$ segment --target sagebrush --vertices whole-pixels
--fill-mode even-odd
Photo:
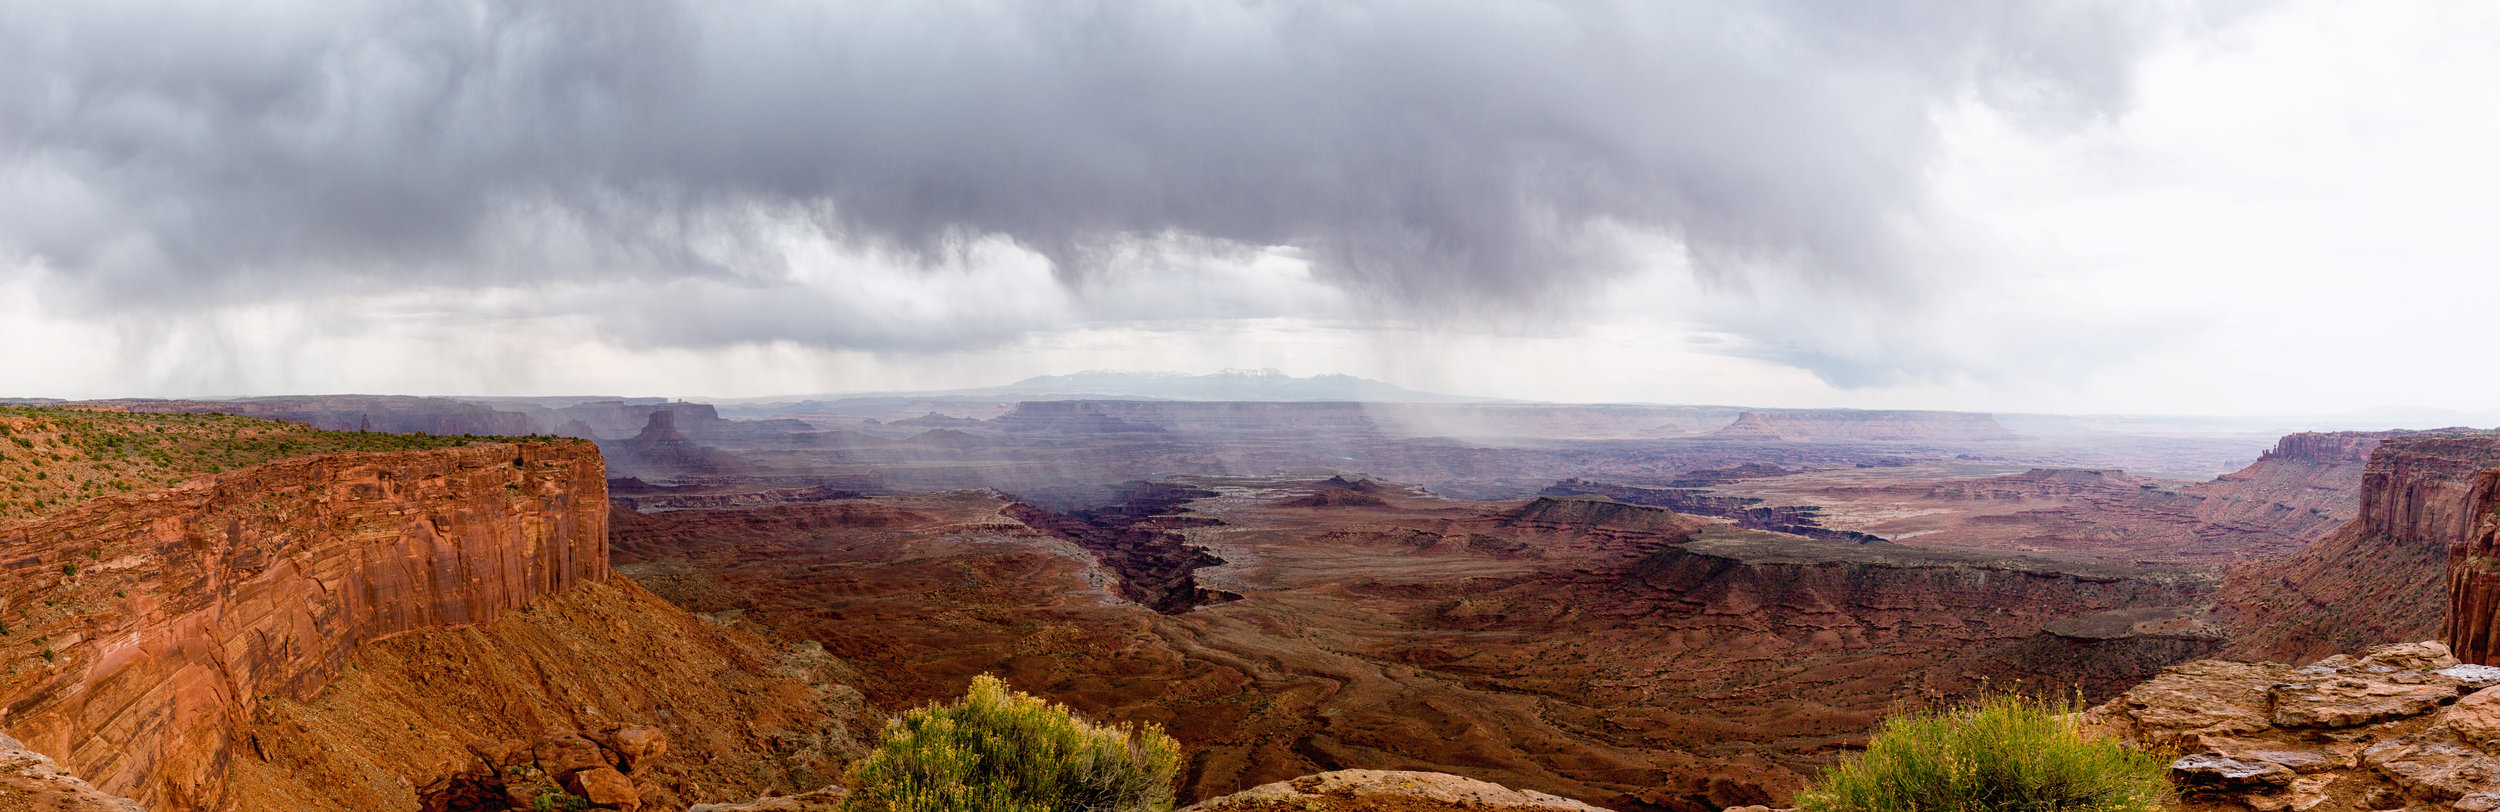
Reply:
[[[1001,680],[987,675],[977,677],[962,701],[911,710],[890,723],[880,746],[852,770],[851,809],[878,812],[1162,812],[1172,807],[1180,756],[1178,744],[1158,727],[1104,726],[1081,719],[1064,707],[1011,689]]]
[[[1887,719],[1863,755],[1824,771],[1815,784],[1795,796],[1800,812],[2111,812],[2170,809],[2176,801],[2164,760],[2112,740],[2087,736],[2076,723],[2072,705],[2002,695],[1954,710],[1908,714]]]

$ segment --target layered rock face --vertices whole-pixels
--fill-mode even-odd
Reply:
[[[1542,496],[1596,495],[1626,503],[1650,506],[1686,514],[1733,519],[1738,527],[1776,532],[1823,540],[1858,542],[1882,541],[1882,537],[1871,534],[1823,527],[1820,523],[1822,510],[1818,507],[1798,505],[1764,505],[1762,498],[1722,495],[1715,491],[1692,487],[1649,488],[1573,478],[1558,482],[1540,492]]]
[[[1329,769],[1393,766],[1445,771],[1627,812],[1704,812],[1780,800],[1890,711],[1942,702],[1991,682],[2077,685],[2104,696],[2210,644],[2190,617],[2214,581],[2194,573],[1768,536],[1593,497],[1465,504],[1393,487],[1374,490],[1380,506],[1310,505],[1312,494],[1345,492],[1344,480],[1185,479],[1205,496],[1151,525],[1223,560],[1191,573],[1201,587],[1240,597],[1164,615],[1126,595],[1122,561],[1027,522],[998,494],[972,492],[747,510],[628,514],[615,520],[618,569],[683,607],[786,639],[816,640],[860,668],[859,689],[885,708],[952,698],[968,678],[987,672],[1106,721],[1160,723],[1192,748],[1183,799],[1208,799]],[[1349,792],[1298,797],[1318,808],[1433,810],[1449,807]]]
[[[1743,412],[1733,422],[1711,434],[1714,438],[1798,442],[1990,441],[2020,439],[2020,435],[2006,429],[1990,415],[1979,413],[1902,411],[1811,410],[1775,412]]]
[[[224,780],[245,729],[265,702],[308,700],[320,693],[359,645],[415,630],[490,621],[531,601],[607,575],[605,486],[599,454],[586,443],[478,444],[436,451],[332,454],[267,463],[145,495],[104,499],[41,519],[0,527],[0,599],[8,629],[0,644],[0,691],[7,731],[105,792],[131,797],[150,809],[218,809],[227,803]]]
[[[2365,482],[2368,461],[2381,442],[2411,432],[2314,432],[2290,434],[2244,469],[2183,489],[2183,493],[2204,498],[2192,511],[2198,521],[2244,532],[2264,532],[2292,538],[2319,538],[2355,516],[2354,482]]]
[[[739,460],[719,449],[700,445],[677,430],[677,412],[666,410],[651,411],[641,432],[631,438],[605,445],[614,467],[622,473],[647,474],[666,476],[731,472],[743,468]]]
[[[2386,438],[2373,451],[2364,471],[2358,515],[2320,540],[2286,557],[2247,561],[2232,568],[2217,601],[2216,616],[2234,632],[2231,654],[2291,661],[2311,659],[2389,639],[2418,639],[2441,634],[2441,618],[2452,604],[2463,608],[2468,621],[2453,630],[2471,644],[2460,654],[2478,662],[2491,658],[2487,628],[2500,582],[2472,576],[2486,556],[2477,546],[2492,510],[2493,467],[2500,466],[2500,436],[2423,436]],[[2352,447],[2318,437],[2303,440],[2294,451],[2323,449],[2340,457]]]

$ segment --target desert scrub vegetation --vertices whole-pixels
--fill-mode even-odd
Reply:
[[[400,451],[455,447],[483,441],[529,439],[565,442],[564,438],[520,438],[323,431],[302,424],[221,414],[162,414],[88,410],[73,408],[0,405],[0,521],[43,516],[101,496],[157,489],[197,476],[214,474],[284,458],[341,451]]]
[[[853,793],[847,809],[863,812],[1162,812],[1171,808],[1180,758],[1178,744],[1158,727],[1103,726],[1079,718],[1065,707],[1009,688],[1003,681],[982,674],[961,701],[908,711],[890,723],[880,746],[850,771]]]
[[[1998,695],[1958,709],[1907,714],[1887,719],[1862,755],[1823,771],[1815,783],[1794,797],[1799,812],[2148,812],[2171,809],[2176,804],[2165,761],[2112,740],[2089,737],[2077,725],[2071,704],[2055,704],[2013,695]]]

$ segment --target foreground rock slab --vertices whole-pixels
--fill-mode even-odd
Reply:
[[[2311,812],[2315,810],[2500,809],[2500,691],[2478,671],[2463,671],[2442,643],[2426,642],[2377,647],[2356,656],[2340,655],[2299,667],[2278,664],[2201,661],[2179,665],[2084,715],[2089,726],[2145,746],[2179,753],[2171,768],[2184,793],[2184,809]]]
[[[1345,770],[1316,774],[1260,786],[1189,807],[1181,812],[1426,812],[1466,810],[1470,812],[1608,812],[1580,802],[1530,790],[1515,790],[1488,782],[1442,773],[1405,771]]]
[[[0,810],[32,812],[142,812],[137,802],[104,793],[62,769],[50,758],[25,748],[20,741],[0,734]]]

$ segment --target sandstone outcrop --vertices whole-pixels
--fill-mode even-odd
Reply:
[[[1556,483],[1539,492],[1543,496],[1597,495],[1623,502],[1660,508],[1686,514],[1732,519],[1739,527],[1834,541],[1865,542],[1883,541],[1881,537],[1866,533],[1828,528],[1820,525],[1821,511],[1818,507],[1795,505],[1764,505],[1761,498],[1725,495],[1714,491],[1692,487],[1642,487],[1571,478]],[[1702,482],[1713,478],[1705,475]]]
[[[1602,808],[1531,790],[1515,790],[1488,782],[1437,772],[1365,770],[1338,770],[1264,785],[1185,808],[1182,812],[1608,812]]]
[[[2207,660],[2180,665],[2084,714],[2086,726],[2151,749],[2178,754],[2170,767],[2190,810],[2256,810],[2260,812],[2405,808],[2479,810],[2500,808],[2500,691],[2500,668],[2461,664],[2438,641],[2376,647],[2357,655],[2338,655],[2304,666]]]
[[[1663,508],[1619,502],[1603,496],[1542,496],[1531,501],[1510,513],[1504,522],[1510,526],[1535,529],[1542,532],[1641,538],[1682,538],[1706,523]]]
[[[664,409],[650,412],[640,433],[625,440],[602,444],[602,448],[608,452],[611,468],[621,473],[673,476],[726,473],[751,467],[717,448],[699,445],[676,428],[677,412]]]
[[[433,451],[344,453],[280,460],[141,495],[103,498],[47,517],[0,526],[0,607],[9,610],[0,644],[0,694],[7,731],[105,792],[130,797],[150,809],[217,809],[225,805],[225,777],[253,717],[268,702],[306,700],[320,693],[360,645],[421,629],[491,621],[532,601],[608,575],[604,481],[599,455],[586,443],[476,444]]]
[[[136,802],[104,793],[60,768],[51,758],[26,749],[22,743],[5,735],[0,735],[0,809],[15,812],[143,812]]]
[[[2370,454],[2356,516],[2321,539],[2285,557],[2247,561],[2232,567],[2217,601],[2215,617],[2232,632],[2231,654],[2287,661],[2308,660],[2388,639],[2419,639],[2442,634],[2442,620],[2454,602],[2467,620],[2449,630],[2469,661],[2488,660],[2490,650],[2475,642],[2476,623],[2487,623],[2496,606],[2488,601],[2473,609],[2478,596],[2494,591],[2475,578],[2477,539],[2483,538],[2493,507],[2493,469],[2500,466],[2500,437],[2423,435],[2384,438]],[[2327,450],[2339,453],[2363,441],[2348,438]],[[2293,451],[2327,444],[2329,438],[2315,438]]]
[[[2367,432],[2297,433],[2285,436],[2248,467],[2181,490],[2202,500],[2193,512],[2198,521],[2248,530],[2261,530],[2294,538],[2318,538],[2357,515],[2357,487],[2365,482],[2368,463],[2381,442],[2415,432]]]

